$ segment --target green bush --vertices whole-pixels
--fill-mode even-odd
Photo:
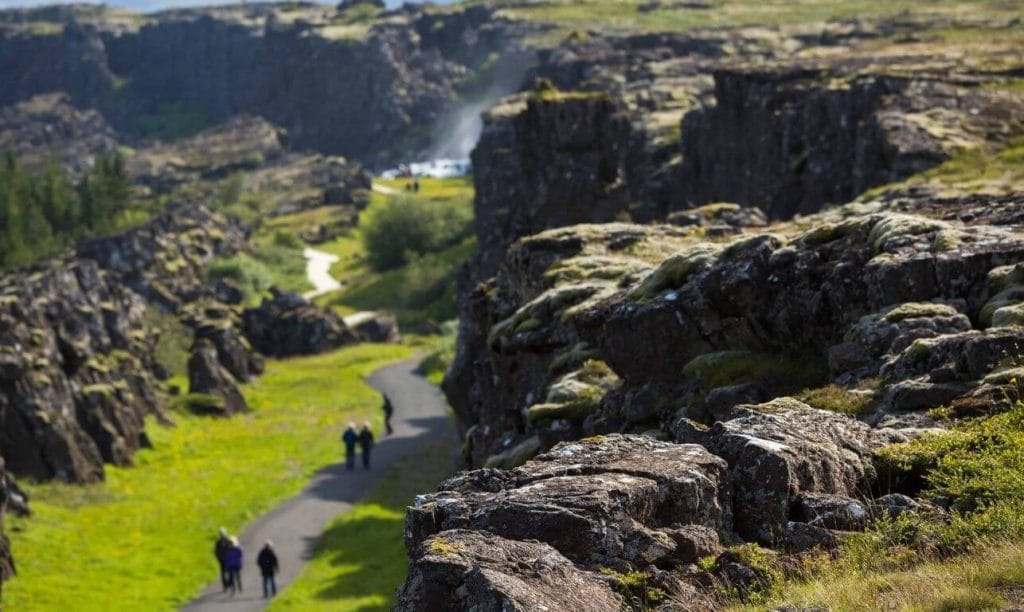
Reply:
[[[408,264],[417,256],[439,252],[462,241],[471,231],[472,216],[471,203],[463,198],[426,200],[414,198],[400,197],[391,199],[385,204],[371,212],[363,227],[363,240],[371,266],[380,271],[394,269]]]
[[[272,237],[272,244],[277,247],[282,247],[288,249],[303,249],[303,242],[292,232],[284,229],[275,231]]]

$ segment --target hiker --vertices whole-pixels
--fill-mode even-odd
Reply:
[[[390,422],[394,409],[389,397],[385,394],[383,394],[383,399],[384,399],[382,408],[384,413],[384,422],[386,430],[386,435],[391,435],[393,432],[393,428]]]
[[[226,529],[222,526],[219,530],[219,535],[215,544],[214,553],[220,569],[220,574],[223,590],[227,591],[229,584],[230,578],[226,568],[226,554],[231,545]]]
[[[276,591],[275,574],[279,571],[278,559],[273,549],[273,543],[268,539],[257,557],[257,564],[260,569],[263,581],[263,595],[265,599],[276,595]]]
[[[237,537],[230,537],[230,545],[225,554],[225,563],[229,577],[231,593],[232,597],[237,592],[242,592],[243,588],[241,577],[241,571],[243,564],[243,551],[240,545]]]
[[[355,466],[355,448],[359,438],[355,429],[355,424],[350,422],[342,437],[343,442],[345,446],[345,452],[346,468],[349,470],[353,470]]]
[[[374,442],[374,437],[371,431],[368,423],[364,423],[360,432],[358,438],[362,453],[362,459],[365,470],[370,468],[370,452]]]

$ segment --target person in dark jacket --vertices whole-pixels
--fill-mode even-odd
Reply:
[[[229,575],[231,595],[242,592],[243,588],[241,577],[241,570],[243,566],[243,551],[240,545],[237,537],[231,537],[230,542],[230,546],[227,550],[225,556],[225,564]]]
[[[364,423],[358,436],[358,440],[362,453],[362,461],[365,469],[369,469],[370,465],[370,452],[374,442],[374,437],[371,431],[368,423]]]
[[[272,542],[268,540],[263,548],[260,552],[257,558],[257,564],[260,569],[263,581],[263,595],[265,599],[276,595],[276,588],[275,575],[279,570],[278,559],[274,551]]]
[[[349,424],[342,437],[345,448],[345,456],[346,466],[348,470],[353,470],[355,466],[355,457],[356,445],[359,439],[358,435],[356,432],[354,423],[349,423]]]
[[[387,436],[393,433],[393,428],[390,422],[392,416],[394,412],[394,408],[389,397],[385,394],[383,394],[383,399],[384,399],[382,408],[385,416],[384,421]]]
[[[231,543],[225,528],[221,527],[219,531],[219,535],[215,544],[214,553],[220,569],[220,573],[223,590],[226,592],[230,584],[230,577],[226,568],[226,555],[227,551],[230,547]]]

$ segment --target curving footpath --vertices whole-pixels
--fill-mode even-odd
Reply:
[[[223,593],[218,579],[211,583],[199,597],[183,609],[190,611],[215,611],[219,612],[263,610],[269,601],[262,598],[261,579],[255,564],[255,556],[268,538],[274,542],[281,567],[277,582],[279,593],[294,580],[312,557],[315,544],[329,521],[350,509],[378,483],[391,463],[427,444],[439,441],[445,436],[454,435],[447,414],[447,405],[439,390],[416,372],[419,358],[378,369],[369,379],[369,384],[390,397],[395,407],[392,423],[395,430],[391,436],[382,436],[374,448],[372,469],[348,472],[341,461],[317,473],[303,491],[248,526],[241,538],[245,559],[242,580],[245,592],[233,597]],[[338,437],[339,459],[343,453],[339,431],[329,434]],[[215,534],[211,534],[210,543],[211,557]]]
[[[330,267],[340,259],[335,255],[307,247],[303,252],[303,256],[307,260],[306,273],[310,282],[314,285],[314,289],[303,294],[304,299],[311,300],[319,296],[341,288],[341,284],[330,273]]]

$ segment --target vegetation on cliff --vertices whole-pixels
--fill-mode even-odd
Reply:
[[[56,165],[50,164],[42,174],[34,174],[22,169],[14,153],[8,153],[0,164],[0,269],[27,264],[53,255],[82,237],[93,237],[118,230],[147,216],[132,199],[123,156],[116,154],[98,157],[93,170],[86,173],[72,184]]]

